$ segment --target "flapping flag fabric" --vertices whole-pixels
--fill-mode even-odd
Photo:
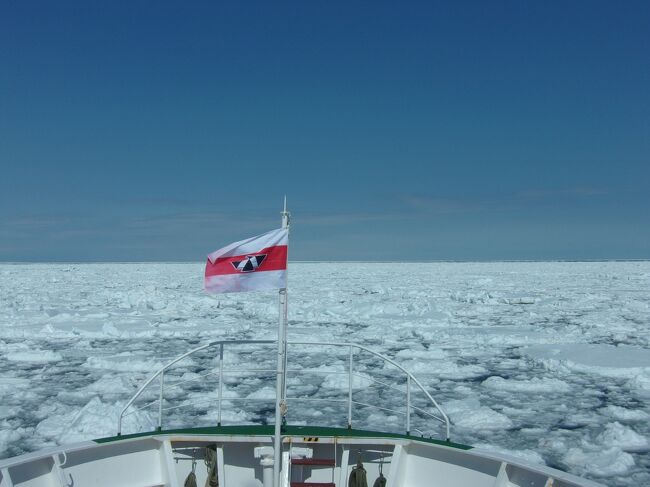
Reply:
[[[240,292],[286,288],[286,280],[288,237],[288,229],[282,228],[254,237],[233,243],[208,255],[205,272],[205,291],[212,293],[219,293]]]

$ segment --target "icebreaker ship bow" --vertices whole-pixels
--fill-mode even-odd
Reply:
[[[287,268],[289,217],[285,201],[281,228],[222,248],[208,256],[204,285],[209,292],[236,292],[279,288],[279,323],[277,340],[216,340],[195,348],[160,366],[126,403],[116,419],[116,436],[51,448],[0,461],[0,487],[118,487],[179,487],[183,486],[226,487],[364,487],[373,482],[378,487],[598,487],[597,483],[548,467],[528,464],[522,460],[452,442],[450,436],[451,422],[426,385],[399,364],[363,344],[333,339],[327,342],[287,341]],[[260,385],[255,392],[242,397],[234,389],[243,382]],[[315,356],[325,358],[326,368],[310,366]],[[260,424],[274,411],[274,425]],[[276,387],[274,392],[263,386],[270,383]]]

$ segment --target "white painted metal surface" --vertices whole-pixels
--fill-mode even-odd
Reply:
[[[103,443],[87,442],[20,456],[0,462],[0,487],[116,487],[181,487],[193,468],[199,485],[204,487],[208,478],[208,469],[205,462],[207,447],[216,451],[219,487],[263,487],[271,481],[271,470],[268,465],[273,453],[272,436],[167,434],[154,435]],[[321,437],[315,442],[299,436],[283,436],[283,486],[289,486],[291,482],[333,482],[338,486],[344,487],[352,468],[360,457],[367,472],[369,486],[377,478],[381,468],[390,487],[552,487],[599,487],[597,483],[546,467],[525,465],[520,460],[478,450],[466,450],[404,438],[378,438],[333,436]],[[304,467],[300,469],[287,469],[290,454],[293,458],[335,459],[334,469]]]

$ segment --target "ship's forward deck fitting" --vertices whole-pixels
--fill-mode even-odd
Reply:
[[[182,487],[191,471],[195,474],[198,486],[212,485],[261,487],[272,480],[273,452],[273,426],[246,426],[163,431],[102,439],[25,455],[0,462],[0,487],[60,487],[67,486]],[[563,487],[596,486],[596,484],[550,468],[525,465],[515,459],[507,459],[458,444],[394,434],[322,427],[286,426],[282,440],[282,487],[319,486],[347,486],[350,474],[359,459],[367,473],[368,485],[372,485],[382,472],[389,486],[500,487]]]
[[[449,440],[451,423],[441,407],[418,379],[389,358],[357,344],[289,342],[289,350],[298,349],[291,357],[298,360],[298,365],[287,363],[282,393],[288,407],[281,433],[280,487],[345,487],[360,462],[369,486],[382,476],[387,486],[424,487],[594,487],[599,484],[547,467],[524,464],[521,460],[455,443]],[[200,487],[273,487],[275,466],[274,425],[223,425],[226,410],[275,399],[225,397],[227,382],[276,372],[261,366],[262,360],[250,360],[251,367],[228,368],[224,353],[236,350],[250,355],[252,347],[275,345],[272,340],[212,342],[186,353],[157,370],[125,405],[116,426],[116,436],[46,450],[0,461],[0,487],[164,487],[181,487],[192,476]],[[176,416],[177,411],[193,407],[192,395],[188,393],[196,382],[214,392],[208,396],[214,426],[165,429],[168,424],[176,425],[188,416]],[[319,397],[301,395],[291,380],[291,374],[325,374],[341,387],[340,393]],[[300,366],[319,348],[334,356],[344,354],[346,366],[314,371]],[[123,431],[124,419],[136,411],[152,411],[158,422],[154,431]],[[185,364],[205,352],[214,352],[213,368],[187,378]],[[329,408],[323,426],[292,424],[292,420],[315,419],[314,408]],[[382,411],[398,421],[388,421],[368,429],[356,429],[355,424],[365,425],[375,417],[367,411]],[[388,392],[370,400],[365,395],[373,386]],[[424,434],[438,430],[438,439]],[[400,424],[402,431],[376,431],[394,429]]]

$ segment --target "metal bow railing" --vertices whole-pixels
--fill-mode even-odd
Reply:
[[[427,429],[431,419],[444,425],[446,441],[450,436],[450,422],[446,414],[420,381],[399,364],[382,354],[355,343],[288,341],[285,369],[284,396],[286,404],[293,410],[293,405],[304,403],[327,403],[347,405],[347,427],[352,428],[355,408],[370,408],[403,417],[406,434],[415,431],[423,435],[431,431]],[[216,377],[216,423],[221,426],[224,403],[240,401],[252,402],[259,401],[274,402],[276,397],[224,397],[225,376],[236,376],[249,377],[253,374],[270,377],[276,374],[275,368],[246,367],[226,368],[224,353],[236,347],[255,345],[272,345],[277,343],[272,340],[217,340],[198,347],[172,360],[154,373],[127,402],[118,417],[117,434],[121,436],[124,418],[138,411],[157,406],[157,429],[162,430],[164,413],[176,409],[191,406],[194,402],[186,400],[177,405],[171,405],[171,401],[179,397],[165,397],[166,387],[176,389],[194,382],[206,380],[211,377]],[[347,390],[347,397],[318,397],[300,392],[297,387],[289,385],[292,378],[305,375],[320,375],[334,377],[343,377],[342,381],[334,382],[340,389]],[[216,367],[202,374],[192,374],[189,380],[181,377],[166,385],[166,376],[184,360],[212,347],[218,350]],[[301,367],[301,362],[312,360],[310,349],[326,348],[330,349],[324,356],[339,357],[345,354],[345,359],[338,360],[335,369],[314,369]],[[372,386],[376,386],[385,391],[402,396],[401,408],[395,407],[394,395],[385,407],[373,398],[358,398]],[[149,397],[149,401],[137,408],[135,403],[142,397]],[[295,366],[288,356],[292,353],[297,354]],[[355,387],[355,381],[365,383],[365,387]],[[150,389],[158,385],[158,393],[153,395]],[[417,418],[422,428],[415,427],[412,423]],[[256,360],[262,367],[265,360]],[[274,381],[269,378],[269,385]]]

